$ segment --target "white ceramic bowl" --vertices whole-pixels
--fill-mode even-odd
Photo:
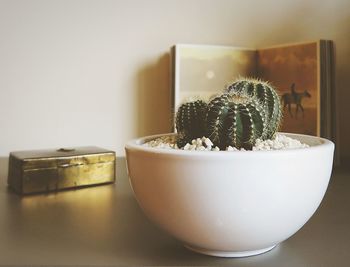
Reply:
[[[145,137],[129,142],[126,146],[128,171],[132,188],[139,204],[150,219],[181,241],[189,248],[200,253],[218,256],[235,257],[255,255],[269,250],[292,235],[305,224],[317,209],[326,191],[332,171],[334,144],[326,139],[306,135],[288,134],[287,135],[310,145],[310,148],[268,151],[217,151],[219,152],[171,150],[141,146],[144,142],[160,136]]]

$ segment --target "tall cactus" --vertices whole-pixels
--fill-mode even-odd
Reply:
[[[176,119],[176,125],[179,135],[178,142],[178,146],[181,147],[191,140],[205,135],[210,138],[215,145],[223,149],[229,146],[233,146],[239,148],[251,149],[258,138],[264,140],[272,138],[280,126],[282,115],[279,96],[273,87],[266,82],[253,79],[240,79],[226,87],[223,94],[212,99],[207,106],[203,101],[186,103],[180,106]]]

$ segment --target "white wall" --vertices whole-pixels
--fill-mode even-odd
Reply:
[[[345,114],[350,100],[350,79],[349,75],[350,53],[350,0],[306,1],[302,0],[266,1],[203,0],[93,1],[32,1],[0,1],[0,156],[15,150],[85,145],[96,145],[116,150],[118,155],[124,155],[123,146],[128,139],[143,135],[170,131],[169,55],[169,47],[176,43],[218,44],[257,47],[289,42],[297,42],[322,38],[335,40],[337,52],[337,64],[336,77],[338,96],[339,124],[343,158],[349,157],[350,142],[345,139],[350,133]]]

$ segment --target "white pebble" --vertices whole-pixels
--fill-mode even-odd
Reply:
[[[282,134],[277,134],[275,138],[271,140],[270,139],[266,140],[257,139],[255,144],[252,148],[253,151],[265,150],[266,151],[273,150],[290,149],[305,148],[310,146],[302,143],[300,141],[286,136]],[[188,143],[181,149],[195,151],[193,150],[202,151],[220,151],[219,147],[215,146],[210,139],[206,137],[203,137],[192,140],[191,143]],[[152,140],[143,144],[144,146],[157,148],[168,149],[180,149],[177,145],[175,136],[171,136],[167,137],[163,137]],[[229,146],[224,150],[229,151],[246,151],[244,148],[238,149],[235,147]]]
[[[185,150],[189,150],[191,146],[188,142],[184,147],[183,149]]]
[[[226,150],[229,151],[234,151],[234,148],[232,146],[228,146]]]
[[[212,141],[208,138],[205,138],[204,141],[205,144],[208,148],[209,146],[212,147],[213,145]]]

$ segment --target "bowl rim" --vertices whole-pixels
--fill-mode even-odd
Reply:
[[[192,150],[170,149],[159,148],[153,147],[143,146],[142,144],[146,142],[160,137],[167,136],[172,136],[177,134],[175,133],[168,133],[152,135],[136,138],[131,140],[126,143],[125,148],[126,151],[138,151],[150,154],[182,155],[203,155],[207,156],[212,155],[216,156],[221,155],[221,156],[226,155],[226,156],[231,155],[259,155],[266,154],[270,155],[290,153],[302,153],[306,151],[322,150],[328,147],[334,148],[335,146],[333,142],[325,138],[303,134],[289,133],[281,132],[277,132],[279,133],[294,138],[298,140],[297,136],[300,137],[304,137],[320,143],[315,145],[304,148],[298,148],[275,150],[263,150],[229,151],[204,151]]]

